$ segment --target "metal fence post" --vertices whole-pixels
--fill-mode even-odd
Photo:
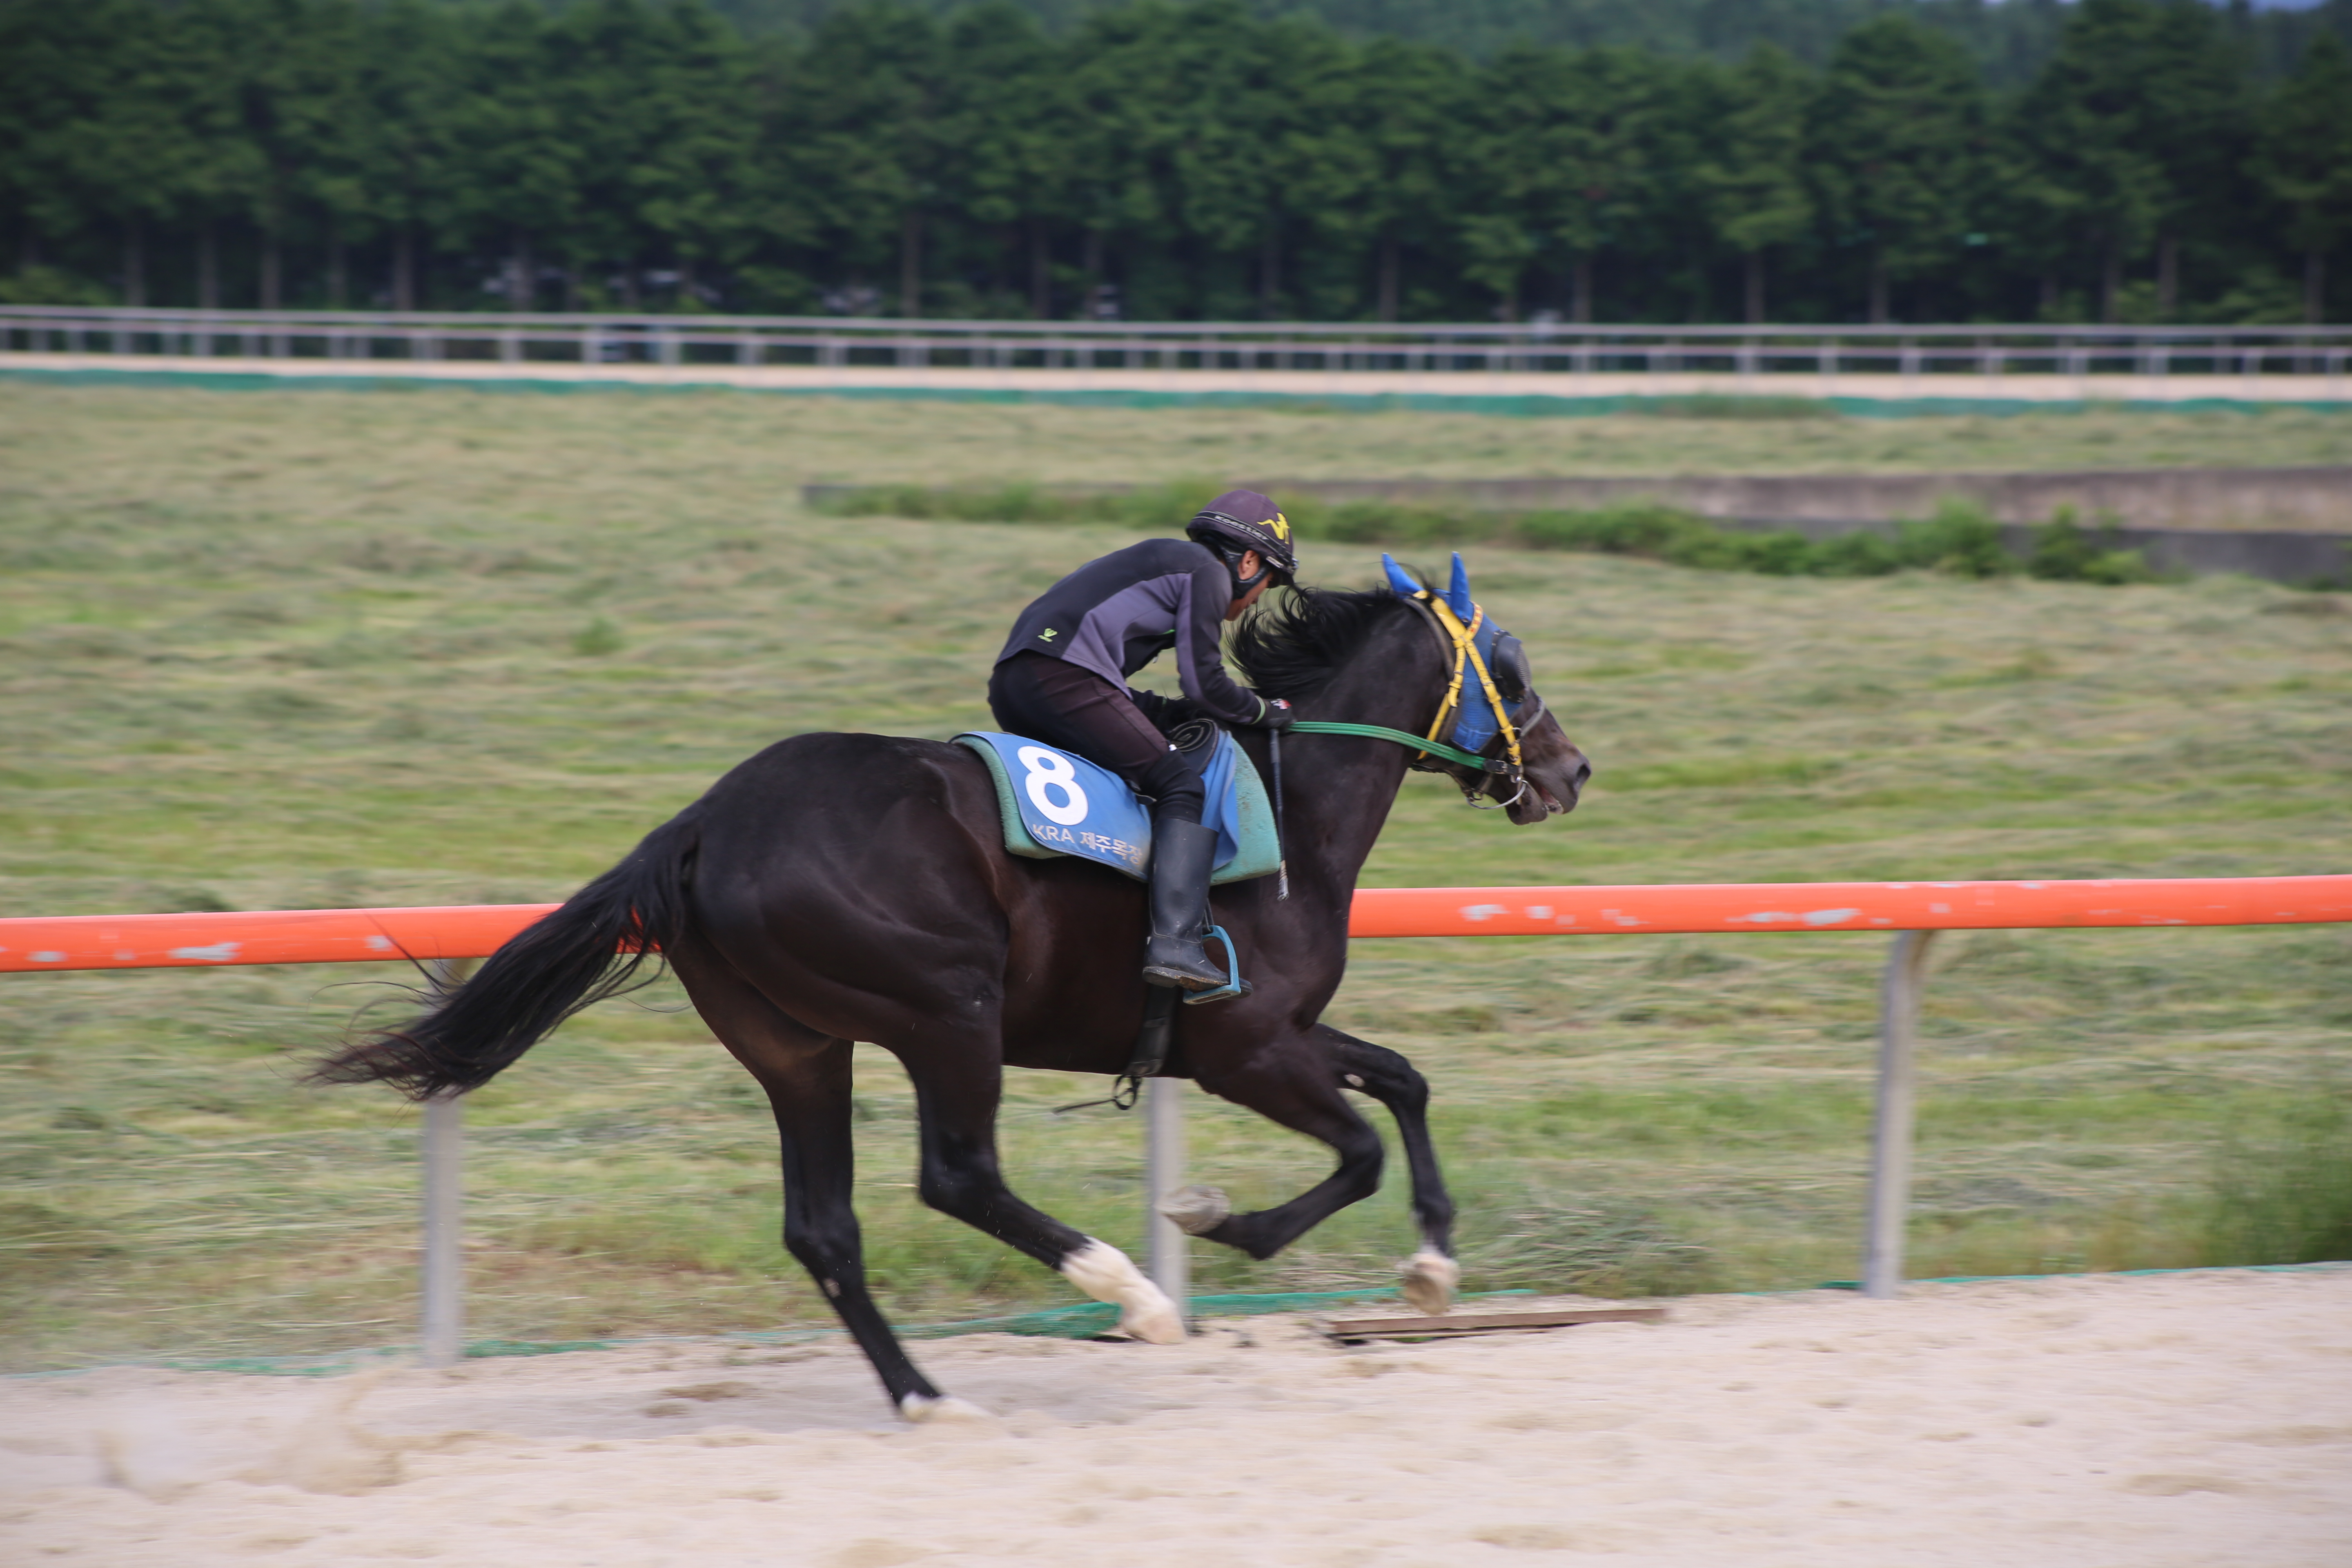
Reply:
[[[1185,1158],[1181,1079],[1157,1076],[1146,1081],[1145,1100],[1147,1136],[1145,1194],[1149,1275],[1177,1306],[1180,1313],[1189,1316],[1189,1236],[1159,1211],[1160,1200],[1183,1184]]]
[[[1863,1280],[1864,1294],[1878,1300],[1898,1296],[1904,1274],[1904,1251],[1910,1188],[1916,1081],[1914,1041],[1927,951],[1934,931],[1902,931],[1895,938],[1883,980],[1876,1101]]]
[[[446,1094],[425,1101],[422,1134],[422,1242],[420,1306],[420,1347],[424,1365],[437,1367],[453,1365],[463,1357],[464,1299],[462,1245],[463,1181],[463,1094]],[[466,966],[460,960],[436,960],[431,966],[437,989],[458,984]]]
[[[423,1135],[423,1234],[420,1340],[424,1364],[437,1367],[454,1365],[463,1355],[462,1178],[462,1095],[446,1095],[425,1102]]]

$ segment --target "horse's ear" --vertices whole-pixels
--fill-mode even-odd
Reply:
[[[1459,552],[1453,553],[1451,584],[1444,596],[1448,605],[1458,619],[1467,625],[1476,608],[1470,594],[1466,567]]]
[[[1411,596],[1417,595],[1423,591],[1418,583],[1387,553],[1383,552],[1381,562],[1386,580],[1393,590],[1401,595]]]

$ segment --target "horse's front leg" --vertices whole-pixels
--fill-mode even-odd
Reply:
[[[1340,1209],[1371,1195],[1379,1187],[1385,1153],[1378,1133],[1347,1100],[1322,1038],[1298,1034],[1252,1051],[1244,1062],[1229,1069],[1203,1068],[1197,1077],[1203,1089],[1331,1146],[1339,1158],[1333,1173],[1307,1192],[1276,1207],[1245,1215],[1232,1215],[1223,1193],[1212,1187],[1190,1187],[1163,1200],[1160,1211],[1187,1232],[1234,1247],[1263,1261]]]
[[[1003,1087],[998,1048],[992,1039],[970,1033],[925,1037],[919,1044],[883,1042],[899,1058],[916,1089],[920,1129],[919,1194],[926,1204],[1055,1268],[1089,1297],[1121,1307],[1120,1329],[1134,1338],[1151,1343],[1179,1343],[1186,1336],[1181,1310],[1118,1249],[1067,1226],[1017,1197],[1003,1176],[995,1139],[995,1121]]]
[[[1427,1123],[1428,1087],[1425,1079],[1401,1053],[1356,1038],[1324,1024],[1316,1028],[1329,1049],[1340,1083],[1381,1101],[1395,1120],[1409,1164],[1412,1206],[1421,1237],[1421,1247],[1401,1266],[1402,1292],[1410,1303],[1425,1313],[1446,1312],[1454,1299],[1460,1274],[1450,1238],[1454,1209],[1444,1182]]]

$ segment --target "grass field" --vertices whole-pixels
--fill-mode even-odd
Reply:
[[[9,910],[51,913],[551,899],[577,886],[745,753],[799,730],[859,728],[942,736],[981,721],[983,668],[1018,605],[1115,531],[806,516],[799,483],[1086,479],[2343,460],[2352,422],[2311,415],[1782,422],[1095,411],[738,397],[0,389],[0,890]],[[2352,605],[2240,580],[2122,588],[1906,575],[1833,582],[1696,573],[1626,559],[1494,552],[1473,559],[1480,598],[1531,647],[1540,683],[1600,772],[1583,810],[1535,830],[1470,814],[1435,780],[1410,784],[1367,874],[1371,884],[2269,873],[2352,869]],[[1622,1290],[1802,1284],[1853,1273],[1879,942],[1855,936],[1360,943],[1335,1020],[1412,1054],[1433,1079],[1473,1287],[1543,1283]],[[297,1089],[299,1061],[400,976],[354,968],[5,977],[0,983],[0,1361],[25,1367],[145,1352],[225,1353],[399,1342],[411,1333],[415,1113],[373,1093]],[[2197,1263],[2237,1246],[2212,1205],[2284,1159],[2337,1158],[2342,1122],[2314,1121],[2352,1027],[2352,931],[1990,933],[1948,942],[1928,996],[1916,1271],[1935,1274]],[[667,987],[588,1014],[470,1102],[475,1331],[535,1339],[823,1322],[825,1310],[779,1249],[771,1127],[751,1088]],[[914,1203],[909,1096],[879,1053],[861,1069],[863,1214],[877,1275],[895,1311],[933,1319],[1071,1299],[1058,1279]],[[1131,1246],[1140,1208],[1139,1128],[1106,1111],[1050,1115],[1096,1085],[1022,1074],[1003,1129],[1015,1183],[1050,1210]],[[1268,1265],[1201,1248],[1202,1289],[1307,1288],[1381,1280],[1410,1237],[1397,1184]],[[1254,1205],[1314,1180],[1322,1152],[1225,1107],[1201,1104],[1193,1165]],[[1318,545],[1311,578],[1364,581],[1376,552]]]

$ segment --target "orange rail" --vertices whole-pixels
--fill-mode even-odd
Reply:
[[[1808,883],[1363,889],[1356,895],[1349,929],[1353,936],[1577,935],[2032,928],[2207,926],[2352,922],[2352,874],[2306,877],[1999,882]],[[0,919],[0,973],[484,957],[554,904]]]
[[[0,919],[0,971],[181,967],[482,957],[557,905],[539,904]]]
[[[1733,933],[1766,931],[1864,931],[2252,925],[2352,921],[2352,875],[2264,878],[1939,882],[1727,884],[1370,889],[1356,893],[1349,934],[1359,937],[1454,935]]]

